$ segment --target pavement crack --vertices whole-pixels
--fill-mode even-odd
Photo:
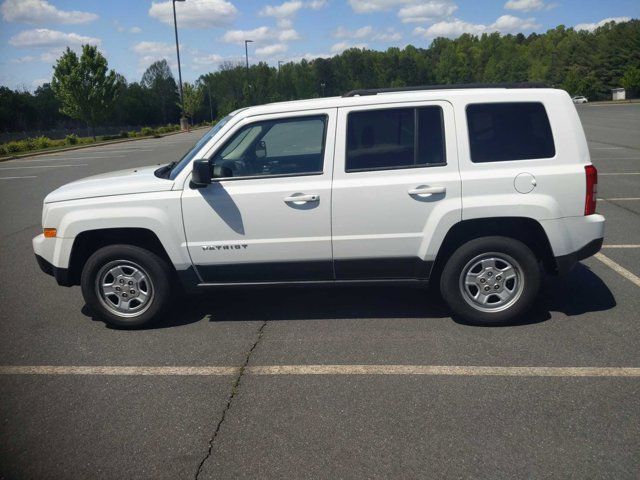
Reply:
[[[226,417],[227,412],[231,407],[233,400],[237,393],[244,373],[248,365],[252,354],[262,338],[264,330],[268,321],[264,320],[257,332],[257,338],[249,350],[234,382],[231,391],[224,409],[214,431],[212,436],[209,441],[208,450],[205,456],[199,464],[195,475],[195,479],[198,479],[206,462],[211,456],[214,443],[220,431]]]

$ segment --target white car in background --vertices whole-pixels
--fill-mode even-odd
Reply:
[[[460,86],[359,90],[337,97],[268,104],[239,110],[220,121],[182,159],[162,167],[135,168],[73,182],[49,194],[43,202],[43,233],[32,241],[40,267],[64,286],[81,285],[86,304],[105,322],[122,327],[139,327],[157,320],[175,301],[178,285],[189,291],[225,286],[313,284],[435,284],[454,313],[472,322],[491,324],[505,323],[525,314],[536,300],[543,270],[552,274],[566,273],[577,262],[598,252],[603,242],[605,218],[595,212],[597,177],[577,111],[566,91],[518,86],[478,88]],[[225,304],[224,293],[214,292],[220,303]]]
[[[582,96],[576,96],[572,97],[573,104],[581,104],[588,103],[588,99],[586,97]]]

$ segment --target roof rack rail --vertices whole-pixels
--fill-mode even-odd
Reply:
[[[518,83],[477,83],[461,84],[439,85],[414,86],[406,87],[379,88],[375,89],[358,89],[350,91],[344,94],[343,97],[348,97],[374,95],[382,93],[404,92],[417,91],[439,90],[458,89],[463,89],[504,88],[508,89],[543,88],[549,88],[547,84],[536,82],[522,82]]]

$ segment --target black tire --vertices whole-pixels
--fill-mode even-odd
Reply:
[[[166,312],[170,304],[172,290],[171,285],[172,273],[168,263],[154,253],[139,247],[121,244],[102,247],[89,257],[84,266],[81,277],[81,285],[83,296],[87,305],[95,315],[109,325],[120,328],[137,328],[149,326],[161,318]],[[132,277],[135,284],[130,288],[136,288],[138,298],[142,298],[139,293],[145,290],[148,300],[142,301],[129,298],[135,306],[138,301],[140,310],[122,314],[115,311],[114,297],[119,304],[121,292],[106,296],[102,296],[96,283],[98,275],[102,277],[112,264],[116,268],[120,265],[125,265],[124,273],[138,271],[142,272],[144,280],[140,284]],[[128,265],[139,268],[129,270]],[[122,289],[114,279],[113,284]],[[109,309],[108,302],[112,304]]]
[[[489,325],[509,324],[517,320],[530,309],[539,291],[541,278],[541,270],[536,256],[525,244],[512,238],[492,236],[472,240],[459,247],[447,261],[442,272],[440,283],[441,295],[454,313],[469,323]],[[511,265],[516,274],[507,281],[507,274],[500,274],[500,269],[506,266]],[[483,298],[492,303],[480,304]],[[488,261],[486,269],[483,260]],[[499,275],[502,283],[496,281]],[[499,295],[504,295],[507,299],[502,299]],[[499,292],[494,294],[493,287]],[[491,263],[497,266],[495,270]]]

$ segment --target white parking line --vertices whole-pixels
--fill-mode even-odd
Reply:
[[[71,167],[88,166],[88,164],[67,164],[65,165],[43,165],[31,166],[9,167],[1,167],[0,170],[7,170],[26,169],[49,168],[58,168]]]
[[[596,258],[616,272],[625,278],[629,280],[637,286],[640,287],[640,278],[614,261],[607,257],[601,253],[596,253],[594,258]]]
[[[0,180],[5,180],[20,179],[37,178],[37,176],[13,176],[11,177],[0,177]]]
[[[636,175],[640,175],[640,172],[628,172],[608,173],[604,173],[598,172],[598,176],[619,176]]]
[[[125,376],[129,375],[146,376],[180,375],[191,376],[209,376],[232,375],[239,373],[241,367],[213,366],[191,367],[176,367],[160,366],[156,367],[146,366],[0,366],[0,374],[31,375],[120,375]]]
[[[632,367],[566,367],[466,366],[399,365],[270,365],[246,367],[244,371],[252,375],[385,375],[461,376],[539,377],[640,377],[640,368]],[[240,373],[240,367],[224,366],[204,366],[200,367],[178,366],[171,367],[167,366],[154,367],[134,366],[0,366],[0,374],[5,375],[108,375],[131,376],[215,376],[236,375]]]
[[[598,200],[607,201],[635,201],[640,200],[640,197],[619,197],[617,198],[598,198]]]
[[[609,244],[607,245],[603,245],[602,248],[617,249],[629,249],[640,248],[640,244]]]
[[[47,161],[69,161],[78,160],[97,159],[101,159],[120,158],[126,155],[102,155],[100,156],[81,156],[75,157],[71,156],[57,157],[35,158],[29,159],[16,159],[5,162],[10,164],[19,163],[45,162]]]
[[[248,373],[259,375],[419,375],[442,376],[513,376],[558,377],[640,377],[640,368],[622,367],[511,367],[489,366],[440,366],[418,365],[276,365],[272,366],[256,366],[247,368]]]

